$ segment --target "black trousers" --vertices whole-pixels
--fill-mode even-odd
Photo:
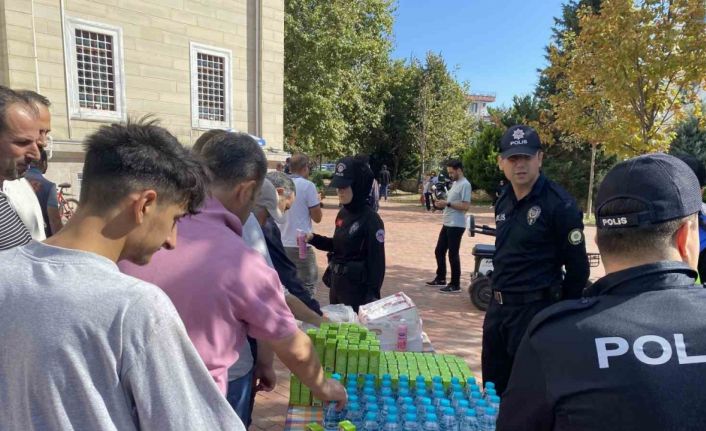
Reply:
[[[501,396],[507,387],[516,353],[523,337],[531,320],[537,313],[551,304],[550,300],[543,300],[521,305],[499,305],[493,297],[486,312],[483,327],[482,352],[482,367],[483,381],[495,383],[497,394]]]
[[[446,280],[446,257],[447,251],[451,270],[451,278],[450,283],[460,286],[460,278],[461,272],[459,252],[461,241],[465,228],[461,227],[455,227],[443,226],[439,234],[435,251],[435,255],[437,263],[436,279],[441,280]]]
[[[431,209],[431,193],[429,192],[425,193],[424,194],[425,204],[427,211],[430,211]]]

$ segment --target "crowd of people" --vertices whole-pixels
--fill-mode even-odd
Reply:
[[[385,200],[392,180],[385,166],[376,179],[365,156],[344,157],[335,164],[331,186],[336,189],[340,206],[331,238],[312,231],[323,218],[317,187],[309,180],[310,159],[298,153],[269,173],[264,152],[250,135],[222,130],[206,131],[189,150],[152,118],[102,126],[85,138],[85,159],[79,209],[64,226],[56,210],[56,186],[44,178],[51,121],[48,100],[36,93],[0,87],[0,338],[0,429],[49,429],[246,429],[251,420],[255,393],[276,387],[275,355],[321,400],[346,405],[347,393],[338,381],[326,377],[309,337],[297,326],[297,320],[317,325],[327,320],[315,296],[319,277],[314,249],[327,252],[328,264],[322,277],[329,290],[329,302],[357,308],[380,298],[385,272],[385,226],[369,198],[374,190]],[[706,363],[706,325],[700,315],[706,304],[706,291],[697,282],[706,235],[702,205],[706,168],[695,158],[653,154],[622,161],[609,172],[598,190],[596,211],[597,243],[608,275],[590,285],[582,212],[573,197],[542,173],[543,151],[538,134],[530,126],[509,127],[499,143],[498,165],[508,182],[499,190],[495,207],[496,237],[492,298],[483,323],[482,375],[502,397],[498,430],[702,429],[700,374]],[[432,171],[424,181],[425,204],[444,211],[435,253],[437,268],[434,280],[425,283],[446,293],[461,292],[459,249],[471,200],[471,185],[459,160],[450,159],[444,168],[451,185],[444,198],[429,196],[439,179]],[[446,257],[451,265],[447,283]]]

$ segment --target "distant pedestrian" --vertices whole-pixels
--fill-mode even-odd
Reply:
[[[432,211],[431,202],[432,192],[431,188],[433,184],[431,179],[435,176],[433,172],[425,175],[423,181],[423,185],[422,189],[425,206],[427,211]]]
[[[291,158],[289,157],[287,157],[285,161],[284,167],[283,169],[284,173],[289,175],[290,174],[292,173],[290,164],[291,162]]]
[[[282,162],[278,162],[276,165],[276,171],[279,172],[283,172],[285,168],[285,166]]]
[[[386,202],[388,197],[389,186],[391,182],[391,177],[390,173],[385,164],[383,164],[380,172],[378,177],[378,181],[380,189],[380,193],[379,194],[381,198],[382,196]]]

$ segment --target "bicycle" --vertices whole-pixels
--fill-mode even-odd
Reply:
[[[72,185],[68,183],[62,183],[58,185],[59,189],[57,194],[57,198],[59,205],[59,210],[62,222],[64,224],[71,218],[78,208],[79,203],[77,199],[71,198],[67,198],[64,196],[71,196],[71,194],[64,192],[64,189],[69,189]]]

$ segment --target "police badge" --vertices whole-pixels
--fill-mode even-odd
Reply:
[[[528,210],[527,215],[527,219],[528,225],[532,226],[537,220],[539,217],[541,213],[541,208],[538,206],[533,206]]]

